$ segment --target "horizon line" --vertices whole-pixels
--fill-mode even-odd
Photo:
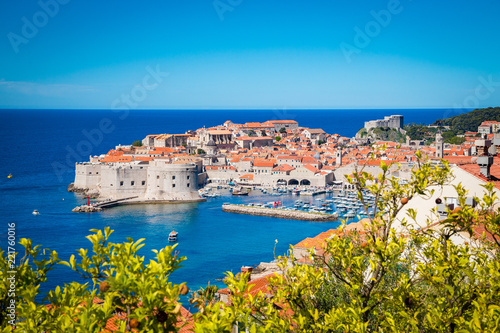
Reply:
[[[245,111],[252,110],[250,111],[260,110],[264,111],[283,110],[293,110],[297,111],[306,110],[420,110],[424,109],[431,110],[444,110],[448,109],[455,110],[471,110],[493,108],[498,108],[499,106],[489,106],[487,107],[466,108],[444,107],[415,107],[383,108],[311,108],[237,108],[148,108],[130,109],[92,108],[4,108],[0,107],[0,111],[11,110],[38,110],[42,111],[47,110],[66,110],[70,111],[75,110],[85,110],[108,111],[118,111],[122,110],[137,111],[176,111],[180,110],[195,111],[199,110],[212,111]]]

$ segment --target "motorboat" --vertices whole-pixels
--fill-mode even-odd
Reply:
[[[168,237],[169,242],[170,241],[175,241],[177,240],[178,232],[174,231],[171,231]]]
[[[249,191],[242,188],[238,189],[236,188],[232,191],[232,195],[235,196],[239,196],[248,195],[249,193]]]
[[[34,215],[40,215],[40,212],[39,214],[38,210],[35,209],[32,213]]]
[[[352,218],[356,217],[356,213],[355,212],[351,210],[352,211],[348,211],[344,216],[347,218]]]

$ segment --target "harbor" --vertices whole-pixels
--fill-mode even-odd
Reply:
[[[338,219],[338,214],[327,214],[327,213],[291,210],[258,206],[250,206],[231,204],[223,204],[222,209],[225,212],[241,214],[264,216],[274,217],[288,219],[311,221],[334,221]]]
[[[331,188],[333,187],[304,189],[289,187],[277,187],[271,188],[255,187],[251,189],[248,188],[249,197],[244,200],[238,200],[237,205],[258,209],[263,208],[272,210],[265,214],[260,210],[245,210],[245,212],[260,212],[253,215],[260,215],[291,218],[294,214],[283,214],[274,212],[278,211],[304,213],[320,213],[328,215],[335,215],[337,219],[340,218],[351,221],[364,218],[371,216],[375,213],[375,197],[370,193],[363,193],[363,203],[359,200],[355,191],[347,191]],[[208,187],[200,191],[200,195],[210,200],[216,200],[234,192],[231,186],[220,186],[216,187]],[[294,215],[302,217],[306,215],[298,214]],[[308,216],[305,220],[311,220]],[[231,202],[226,205],[235,204]]]

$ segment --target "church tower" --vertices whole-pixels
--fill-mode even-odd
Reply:
[[[336,166],[338,167],[342,165],[342,150],[340,147],[337,149],[336,156]]]
[[[443,158],[443,153],[444,145],[443,138],[440,132],[439,131],[436,135],[436,157],[441,158]]]

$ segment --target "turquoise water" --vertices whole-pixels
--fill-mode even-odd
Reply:
[[[231,197],[227,191],[225,196],[194,204],[169,204],[122,206],[91,214],[76,214],[70,210],[85,201],[80,196],[66,191],[67,185],[74,180],[74,162],[87,161],[89,155],[105,153],[119,143],[128,144],[149,134],[168,133],[181,133],[187,130],[220,124],[229,119],[234,122],[263,121],[270,119],[295,119],[303,126],[324,128],[325,132],[353,136],[366,120],[377,119],[389,114],[404,114],[406,122],[429,123],[450,113],[446,110],[325,110],[318,111],[274,110],[246,112],[242,111],[132,111],[128,114],[117,112],[93,110],[1,110],[0,115],[0,137],[2,144],[0,171],[0,214],[3,225],[0,224],[0,248],[6,250],[7,223],[16,223],[16,237],[31,238],[34,243],[57,251],[61,259],[66,260],[80,248],[90,244],[85,238],[90,229],[102,229],[107,226],[115,230],[110,241],[121,242],[128,237],[146,239],[146,246],[141,249],[141,255],[152,257],[151,249],[159,249],[169,245],[167,238],[169,232],[175,229],[179,234],[177,251],[187,258],[182,268],[171,276],[174,282],[186,282],[195,289],[208,283],[221,285],[224,271],[238,272],[242,265],[256,265],[263,261],[273,261],[273,250],[277,239],[276,254],[284,254],[290,245],[339,225],[339,222],[310,222],[225,213],[220,210],[223,202],[254,202],[283,201],[289,206],[299,197],[289,195],[277,197],[262,195],[258,190],[245,197]],[[43,291],[79,277],[65,267],[61,266],[51,274],[49,283],[43,287]],[[86,135],[99,127],[104,118],[110,121],[112,129],[102,133],[102,137]],[[35,208],[42,214],[37,217],[31,214]],[[14,178],[6,178],[10,172]]]

